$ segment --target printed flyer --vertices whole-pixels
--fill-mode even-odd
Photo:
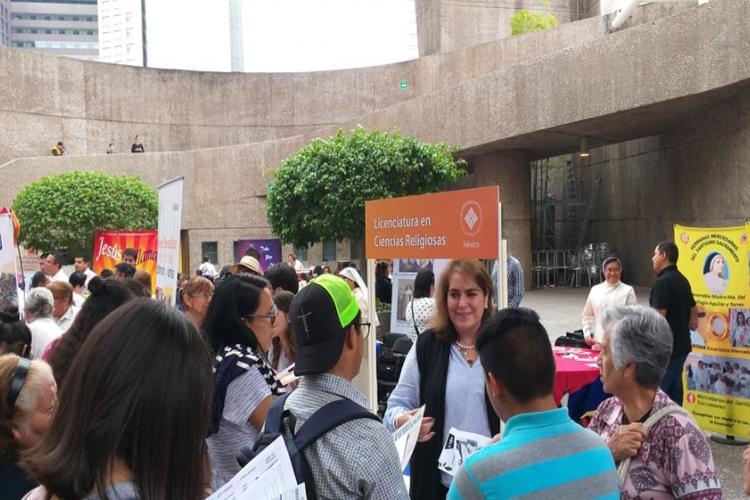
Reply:
[[[679,250],[678,269],[689,280],[698,310],[698,329],[691,332],[693,351],[687,358],[684,373],[685,398],[683,406],[691,412],[702,429],[730,436],[747,436],[750,432],[750,279],[748,251],[748,227],[696,228],[675,225],[675,241]]]

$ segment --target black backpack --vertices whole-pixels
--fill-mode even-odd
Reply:
[[[297,484],[305,483],[308,500],[313,500],[317,499],[311,470],[302,452],[319,438],[340,425],[353,420],[366,418],[381,421],[378,416],[353,401],[346,399],[341,399],[330,403],[321,408],[308,418],[296,434],[291,436],[285,432],[285,422],[292,431],[296,425],[296,419],[290,410],[283,409],[285,402],[290,392],[274,400],[267,414],[263,431],[253,448],[245,447],[241,449],[237,459],[242,468],[276,439],[280,436],[283,437],[295,474]]]
[[[572,332],[567,332],[565,336],[560,336],[555,340],[554,345],[558,347],[568,347],[589,348],[585,341],[584,337],[583,330],[576,330]]]

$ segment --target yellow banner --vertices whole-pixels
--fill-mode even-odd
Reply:
[[[750,435],[750,275],[748,251],[748,227],[697,228],[675,225],[675,241],[679,250],[678,269],[689,280],[699,313],[698,331],[691,332],[693,351],[686,361],[684,374],[685,394],[684,406],[693,413],[701,428],[723,434],[744,437]]]

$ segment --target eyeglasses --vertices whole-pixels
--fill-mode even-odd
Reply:
[[[359,324],[359,329],[363,334],[363,339],[367,339],[369,335],[372,323],[368,322],[364,322]]]
[[[211,299],[213,295],[213,293],[198,293],[200,294],[197,294],[189,295],[194,298],[198,298],[198,297],[206,299]]]
[[[272,326],[274,324],[277,316],[277,310],[275,306],[270,314],[253,314],[242,317],[245,319],[259,318],[260,319],[269,319]]]

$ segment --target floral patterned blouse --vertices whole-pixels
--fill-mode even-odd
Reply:
[[[679,413],[667,415],[654,425],[636,456],[632,457],[626,478],[621,486],[621,499],[643,499],[656,500],[677,498],[682,499],[722,499],[719,476],[716,472],[710,447],[705,437],[690,416]],[[600,404],[588,428],[607,441],[623,423],[623,403],[616,397],[611,397]],[[658,389],[651,412],[651,414],[672,403],[668,396],[662,391]]]

